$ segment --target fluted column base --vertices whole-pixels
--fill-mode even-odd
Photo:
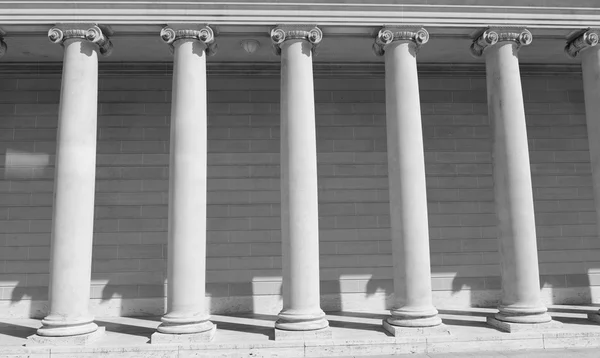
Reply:
[[[390,310],[391,316],[386,319],[387,323],[394,326],[405,327],[413,327],[418,328],[439,326],[442,322],[441,318],[438,315],[438,311],[433,307],[425,307],[413,308],[404,307]]]
[[[215,325],[209,320],[209,315],[193,316],[184,316],[167,314],[161,318],[161,325],[158,326],[157,331],[161,333],[170,334],[185,334],[200,333],[211,330]]]
[[[204,343],[212,341],[216,332],[216,325],[208,322],[212,324],[208,330],[197,333],[184,333],[180,334],[174,333],[166,333],[156,332],[151,335],[150,344],[160,344],[183,343]]]
[[[27,341],[26,346],[82,346],[96,342],[105,336],[105,327],[99,327],[94,324],[95,328],[91,333],[78,334],[74,335],[54,336],[48,336],[40,335],[39,332],[42,328],[38,329],[38,333],[34,335],[27,337]],[[60,334],[69,331],[67,330],[61,330]],[[49,333],[47,330],[41,332],[45,334]]]
[[[439,324],[434,326],[426,327],[407,327],[392,325],[385,318],[382,323],[382,327],[394,337],[408,337],[431,336],[443,336],[451,334],[447,326],[443,324]]]
[[[98,326],[93,322],[94,318],[91,316],[78,319],[66,319],[63,317],[50,315],[41,320],[42,326],[36,331],[37,335],[45,337],[69,337],[90,334],[98,330]]]
[[[315,312],[308,313],[306,312],[299,312],[292,310],[283,310],[278,314],[279,319],[275,323],[275,328],[280,330],[289,331],[308,331],[324,329],[330,326],[325,317],[325,313],[320,309]]]
[[[151,344],[177,343],[208,342],[212,340],[216,331],[216,325],[211,322],[208,315],[185,317],[171,315],[167,314],[161,318],[162,323],[158,326],[157,331],[151,337]]]
[[[526,307],[504,306],[499,306],[499,312],[493,317],[496,319],[503,322],[526,324],[537,324],[546,323],[552,321],[551,316],[547,313],[547,309],[543,306],[539,307]]]

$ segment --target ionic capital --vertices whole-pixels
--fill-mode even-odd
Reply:
[[[161,39],[170,46],[172,53],[174,49],[173,45],[176,41],[184,39],[191,39],[201,41],[206,47],[206,54],[210,56],[215,55],[217,50],[217,45],[215,42],[215,32],[210,26],[205,24],[201,25],[182,24],[180,25],[170,25],[163,28],[160,33]]]
[[[299,39],[307,41],[312,44],[312,51],[315,52],[317,47],[323,38],[323,33],[317,26],[305,25],[279,25],[271,30],[270,35],[273,45],[274,52],[279,56],[281,53],[281,45],[287,40]]]
[[[98,45],[100,54],[107,56],[112,52],[112,44],[110,40],[107,36],[109,31],[108,28],[101,29],[97,24],[59,24],[49,30],[48,35],[49,40],[54,43],[63,45],[66,40],[74,38],[79,38],[87,40]]]
[[[565,48],[565,52],[569,57],[574,58],[578,56],[580,52],[590,47],[596,46],[599,42],[600,38],[600,29],[588,29],[590,28],[573,33],[567,40],[567,44]]]
[[[378,33],[375,39],[375,43],[373,45],[373,50],[377,56],[384,56],[386,46],[396,41],[411,42],[415,44],[417,50],[429,40],[429,34],[423,27],[383,27]]]
[[[482,56],[486,48],[500,42],[513,42],[517,45],[517,50],[522,46],[526,46],[531,44],[533,37],[529,30],[521,28],[488,28],[480,33],[475,38],[470,48],[472,55],[476,57]]]

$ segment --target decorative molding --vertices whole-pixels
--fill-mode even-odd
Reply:
[[[513,42],[517,45],[517,51],[520,47],[530,45],[533,39],[531,32],[527,29],[521,28],[504,27],[502,28],[488,28],[478,33],[472,43],[470,49],[472,55],[476,57],[482,56],[486,48],[487,48],[499,42]]]
[[[112,44],[110,40],[107,36],[107,32],[111,32],[105,26],[104,31],[97,24],[59,24],[48,31],[48,37],[51,42],[63,45],[66,40],[74,38],[79,38],[87,40],[98,45],[99,51],[103,56],[109,56],[112,51]]]
[[[383,56],[385,52],[385,47],[395,41],[414,42],[417,52],[421,46],[428,42],[429,38],[429,33],[422,27],[409,26],[403,27],[384,27],[378,32],[373,45],[373,50],[377,56]]]
[[[584,26],[600,27],[600,7],[589,5],[590,1],[576,1],[562,2],[570,6],[548,6],[548,0],[528,0],[526,4],[516,0],[497,2],[475,2],[468,0],[438,1],[423,1],[419,4],[408,4],[395,0],[379,0],[375,2],[336,0],[312,0],[310,6],[296,0],[285,0],[257,2],[253,0],[225,1],[203,0],[199,1],[185,0],[176,1],[170,0],[141,1],[137,0],[56,0],[50,1],[28,0],[0,0],[0,24],[41,24],[50,25],[57,22],[97,22],[105,24],[146,25],[150,24],[159,25],[176,22],[209,23],[216,26],[227,25],[270,25],[279,23],[296,24],[317,23],[321,26],[363,26],[380,27],[382,23],[399,25],[403,23],[420,24],[426,28],[441,27],[454,27],[479,28],[489,26],[504,26],[508,25],[532,28],[549,28],[572,29]],[[498,6],[499,2],[510,6]]]
[[[208,76],[241,78],[248,77],[280,77],[280,62],[237,62],[221,63],[207,62],[207,72]],[[111,62],[99,62],[99,75],[104,77],[117,76],[142,77],[170,77],[172,73],[172,62],[129,62],[125,63]],[[314,76],[327,78],[331,77],[362,78],[384,78],[385,70],[383,63],[324,63],[314,62]],[[58,76],[62,73],[62,63],[58,62],[16,63],[5,63],[0,63],[0,76],[7,78]],[[420,77],[453,77],[457,76],[476,77],[486,77],[485,66],[481,64],[451,64],[419,63],[418,71]],[[581,68],[580,64],[562,65],[534,64],[520,64],[521,76],[528,76],[581,75]]]
[[[206,47],[205,51],[208,56],[212,56],[216,54],[217,50],[217,45],[215,42],[215,32],[209,25],[205,24],[195,26],[191,24],[173,24],[165,27],[160,31],[160,36],[163,41],[168,44],[172,53],[174,50],[174,43],[179,40],[184,39],[193,39],[202,42]]]
[[[317,47],[322,40],[323,36],[323,32],[317,26],[309,25],[278,25],[270,31],[270,35],[272,42],[274,51],[276,55],[281,55],[281,46],[286,40],[299,39],[305,40],[312,44],[312,50],[314,54]]]
[[[2,40],[4,40],[5,33],[0,27],[0,59],[7,51],[7,47],[6,43]]]
[[[567,44],[565,47],[565,52],[568,56],[572,58],[576,58],[579,54],[579,53],[587,48],[595,46],[599,43],[600,37],[600,29],[588,29],[577,31],[567,38]]]

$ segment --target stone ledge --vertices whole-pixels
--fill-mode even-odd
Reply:
[[[390,333],[397,338],[407,337],[432,336],[445,336],[451,334],[446,325],[442,324],[437,326],[429,327],[405,327],[392,325],[388,323],[385,318],[382,325],[385,330]]]
[[[295,331],[283,330],[275,328],[275,333],[274,335],[275,341],[285,341],[287,340],[292,341],[323,340],[329,340],[333,339],[332,331],[330,327],[317,330],[303,331]]]
[[[487,323],[491,326],[496,328],[502,331],[510,333],[527,332],[548,332],[555,331],[562,328],[563,324],[560,322],[552,320],[552,321],[544,323],[530,324],[517,323],[500,321],[493,317],[487,317]]]
[[[58,337],[49,337],[37,335],[37,334],[27,337],[27,341],[26,346],[77,346],[86,345],[97,341],[105,336],[105,327],[99,327],[96,331],[88,334],[72,336]]]
[[[182,334],[168,334],[156,332],[151,335],[150,344],[185,344],[202,343],[206,343],[211,342],[215,335],[217,326],[215,324],[211,329],[207,331],[198,333]]]

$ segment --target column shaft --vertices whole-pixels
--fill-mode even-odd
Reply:
[[[316,140],[313,78],[312,57],[312,44],[302,39],[290,39],[281,44],[281,204],[283,281],[283,308],[275,325],[277,329],[299,331],[325,328],[329,325],[320,306],[318,202]]]
[[[539,275],[534,210],[526,126],[523,100],[516,43],[508,41],[502,41],[485,50],[487,78],[488,111],[494,130],[493,165],[495,197],[498,220],[502,283],[502,298],[496,318],[501,321],[520,323],[548,323],[551,319],[540,299]]]
[[[597,232],[600,237],[600,45],[596,45],[587,49],[582,52],[582,66],[586,115],[587,130],[591,164],[596,215]],[[597,314],[590,314],[589,318],[600,323],[600,309]]]
[[[393,316],[387,319],[390,324],[410,327],[425,327],[439,325],[441,321],[432,303],[428,221],[425,172],[419,91],[416,58],[416,44],[408,41],[397,41],[385,46],[385,69],[387,136],[391,231],[394,268],[394,279],[395,301],[391,312]]]
[[[207,332],[215,327],[209,320],[205,303],[207,172],[207,109],[206,64],[205,44],[195,39],[181,39],[174,42],[174,62],[172,96],[170,151],[169,214],[168,239],[168,304],[167,313],[162,319],[162,324],[157,328],[158,332],[169,334],[185,334]]]
[[[55,174],[55,194],[52,229],[49,299],[50,313],[42,322],[43,326],[36,333],[41,336],[59,337],[85,334],[94,332],[98,328],[88,310],[90,294],[94,214],[97,115],[98,60],[97,45],[85,39],[75,38],[64,41],[64,56],[58,128]]]
[[[586,114],[586,119],[588,138],[592,172],[597,224],[600,228],[600,46],[596,45],[587,49],[582,52],[582,66],[584,90]]]

